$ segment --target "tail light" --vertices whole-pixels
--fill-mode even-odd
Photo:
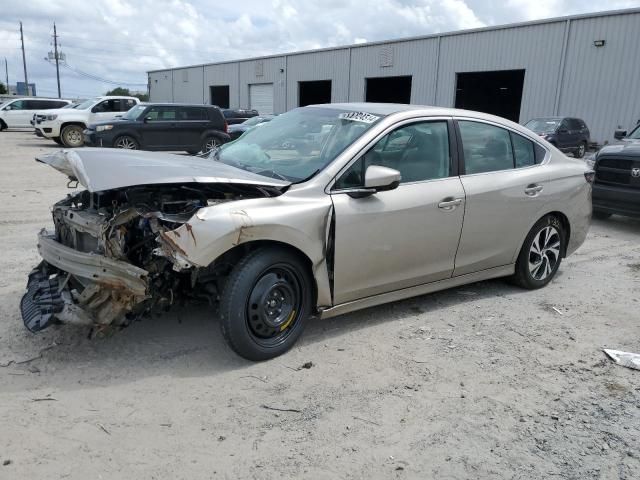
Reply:
[[[226,119],[224,122],[224,129],[223,127],[224,133],[228,133],[228,125]]]
[[[585,179],[589,184],[593,184],[595,177],[595,171],[591,170],[584,172]]]

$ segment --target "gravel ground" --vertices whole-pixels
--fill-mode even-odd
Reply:
[[[640,479],[640,372],[615,365],[602,354],[602,346],[640,353],[640,262],[640,222],[619,217],[593,224],[587,242],[563,263],[556,279],[542,291],[523,291],[500,280],[483,282],[310,324],[296,348],[282,357],[256,365],[238,358],[222,342],[215,314],[205,307],[188,307],[137,324],[108,338],[88,340],[85,331],[56,326],[34,336],[24,329],[17,309],[29,270],[38,262],[34,236],[41,227],[50,225],[49,205],[66,195],[66,179],[49,167],[33,162],[34,155],[57,147],[25,131],[0,132],[0,272],[0,479],[105,479],[296,478],[581,479]]]

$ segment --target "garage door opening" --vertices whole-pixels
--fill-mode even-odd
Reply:
[[[457,73],[457,77],[455,101],[455,107],[492,114],[517,122],[519,121],[525,70],[506,70],[499,71]]]
[[[331,90],[332,84],[331,80],[324,80],[320,81],[301,81],[298,85],[299,99],[298,103],[300,107],[315,104],[320,104],[331,103]]]
[[[274,96],[273,83],[267,83],[265,84],[253,84],[249,85],[249,101],[250,103],[249,108],[257,110],[262,115],[273,114]]]
[[[398,76],[394,77],[388,77],[366,78],[365,101],[368,102],[393,103],[398,103],[409,104],[411,100],[411,92],[412,76]]]
[[[217,106],[221,108],[229,108],[229,85],[221,85],[219,86],[210,86],[210,103]]]

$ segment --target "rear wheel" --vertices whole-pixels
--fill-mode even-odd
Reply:
[[[528,234],[522,247],[516,263],[515,273],[513,277],[513,282],[525,289],[535,289],[543,287],[553,279],[560,265],[566,241],[566,235],[559,219],[552,215],[547,215],[537,222]]]
[[[114,142],[114,147],[122,149],[130,149],[135,150],[139,148],[138,142],[131,136],[124,135],[117,138]]]
[[[578,147],[575,152],[574,155],[576,158],[583,158],[586,152],[586,146],[587,148],[586,142],[582,142]]]
[[[69,125],[64,127],[61,133],[61,137],[62,143],[65,147],[72,148],[80,147],[84,144],[83,135],[83,127],[78,125]]]
[[[1,131],[8,128],[5,122],[4,121],[0,119],[0,131]]]
[[[52,137],[53,141],[60,145],[64,145],[63,144],[61,137]]]
[[[204,141],[202,145],[201,151],[203,154],[207,154],[216,148],[221,145],[221,143],[219,139],[215,137],[211,136],[212,137],[207,137]]]
[[[247,359],[256,361],[269,359],[282,354],[292,347],[302,333],[311,313],[312,303],[312,282],[305,264],[297,255],[284,249],[276,247],[265,247],[251,252],[238,263],[230,275],[223,291],[220,304],[221,327],[223,336],[228,345],[238,354]]]

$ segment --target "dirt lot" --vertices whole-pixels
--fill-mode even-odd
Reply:
[[[604,346],[640,353],[640,222],[618,217],[593,224],[587,243],[563,264],[554,282],[545,289],[528,293],[500,281],[485,282],[327,320],[312,322],[296,349],[278,359],[257,364],[241,360],[223,344],[214,313],[204,307],[191,307],[139,323],[107,339],[87,340],[85,331],[55,326],[35,336],[24,330],[18,308],[28,272],[38,261],[34,235],[44,225],[50,225],[49,205],[66,195],[66,178],[33,160],[36,154],[56,147],[25,132],[1,132],[0,137],[0,272],[0,479],[64,479],[337,478],[505,478],[640,479],[640,372],[613,365],[600,350]]]

